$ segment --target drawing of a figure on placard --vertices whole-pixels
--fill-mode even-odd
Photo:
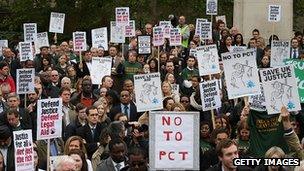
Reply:
[[[287,48],[289,47],[279,47],[275,52],[274,57],[273,55],[273,60],[276,62],[280,62],[284,59],[282,58],[285,58],[289,56]]]
[[[276,111],[280,111],[280,107],[283,106],[284,106],[284,99],[287,98],[288,100],[287,109],[291,109],[294,108],[294,104],[291,99],[292,97],[292,86],[288,85],[289,84],[278,82],[280,81],[276,81],[272,84],[273,90],[271,93],[271,105],[272,109]],[[286,79],[285,82],[287,81]]]
[[[145,83],[142,85],[143,89],[140,94],[140,100],[139,98],[140,102],[141,102],[145,104],[156,103],[158,103],[158,100],[155,98],[157,94],[157,86],[156,88],[155,83],[154,81],[151,83]]]
[[[215,58],[217,58],[216,55],[215,56],[212,52],[210,53],[205,53],[203,54],[202,63],[206,63],[202,66],[202,68],[207,70],[211,69],[215,69],[216,67],[215,63],[217,59]]]
[[[243,87],[251,88],[255,86],[253,82],[250,80],[245,83],[244,78],[244,77],[249,78],[253,77],[252,76],[252,69],[254,68],[248,65],[248,61],[246,59],[246,64],[237,63],[232,66],[234,71],[232,72],[231,79],[231,84],[234,88],[238,88],[240,87],[236,85],[240,83],[241,83]]]
[[[51,24],[52,29],[57,30],[61,30],[62,29],[61,26],[61,18],[57,17],[53,19],[53,21],[52,26]]]

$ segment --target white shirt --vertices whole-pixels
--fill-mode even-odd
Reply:
[[[117,170],[116,165],[119,164],[120,164],[120,169],[124,168],[125,166],[124,161],[119,163],[117,163],[112,160],[113,166],[114,164],[114,169],[117,171],[120,171],[118,170]]]
[[[92,62],[86,62],[86,64],[88,68],[90,73],[91,73],[92,66]]]

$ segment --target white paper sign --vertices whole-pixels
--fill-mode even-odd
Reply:
[[[170,46],[179,46],[181,45],[182,37],[178,28],[171,28],[170,31]]]
[[[285,65],[284,60],[289,59],[290,57],[290,42],[288,41],[284,41],[278,40],[280,41],[272,41],[271,48],[271,63],[270,61],[271,67],[281,66]]]
[[[35,23],[25,23],[23,24],[24,34],[24,42],[34,42],[36,38],[37,32],[37,24]]]
[[[91,31],[92,41],[92,47],[100,48],[103,47],[106,52],[108,49],[108,42],[107,31],[107,27],[103,27],[103,28],[92,29]]]
[[[197,48],[193,49],[190,49],[189,54],[189,56],[195,56],[193,57],[197,58]]]
[[[301,110],[300,101],[299,97],[297,84],[294,71],[294,67],[292,65],[288,65],[286,66],[266,69],[260,70],[260,74],[263,85],[266,102],[266,107],[269,115],[270,114],[275,114],[280,113],[282,107],[285,106],[288,110],[289,111],[296,111]]]
[[[3,54],[2,50],[3,52],[3,48],[7,48],[8,46],[8,40],[0,40],[0,56],[4,55]]]
[[[40,47],[46,46],[49,47],[48,33],[47,32],[43,32],[41,33],[37,33],[36,39],[35,42],[35,50],[36,54],[40,53]]]
[[[100,85],[101,83],[102,78],[106,75],[111,75],[112,59],[113,58],[101,57],[103,58],[97,57],[93,57],[92,60],[92,67],[90,75],[91,75],[92,81],[93,84]]]
[[[115,24],[117,23],[115,21],[111,21],[110,24],[111,28],[110,26],[110,42],[115,43],[125,43],[125,38],[124,34],[125,36],[124,30],[125,32],[125,26],[120,26]]]
[[[152,111],[149,115],[149,143],[149,162],[151,170],[199,170],[199,112],[172,112],[156,111]]]
[[[200,27],[202,22],[208,22],[208,20],[206,19],[201,18],[197,18],[196,20],[195,35],[201,35],[201,28]]]
[[[164,32],[162,28],[163,27],[153,27],[153,45],[156,46],[160,46],[164,44]]]
[[[37,140],[40,140],[53,138],[57,138],[62,136],[62,116],[63,118],[62,109],[62,99],[60,98],[54,98],[50,99],[46,99],[38,100],[37,105]]]
[[[15,170],[20,171],[31,171],[35,170],[34,167],[34,156],[33,145],[32,134],[32,130],[22,130],[18,131],[14,131],[13,134],[13,141],[15,153]],[[11,160],[13,159],[9,159],[7,160]]]
[[[170,85],[172,86],[172,92],[173,94],[177,94],[178,95],[179,94],[179,90],[180,90],[179,84],[174,84]]]
[[[117,25],[121,26],[125,26],[129,24],[129,7],[117,7],[116,9],[115,7],[115,11],[116,21]]]
[[[32,43],[30,42],[19,42],[20,59],[21,63],[23,61],[29,60],[33,60],[33,54]]]
[[[163,98],[161,89],[161,85],[160,74],[158,73],[152,73],[150,74],[134,75],[134,83],[135,89],[136,101],[137,111],[140,112],[146,111],[163,109],[163,103],[162,105]]]
[[[218,20],[222,20],[225,24],[226,25],[227,25],[226,20],[226,16],[224,15],[220,15],[222,16],[218,16],[214,17],[216,18],[216,23]]]
[[[221,102],[219,86],[218,83],[220,82],[217,80],[210,80],[212,81],[208,81],[200,83],[200,91],[201,95],[202,107],[203,111],[206,111],[216,109],[221,107]]]
[[[34,92],[34,85],[35,69],[33,68],[31,69],[17,69],[17,73],[16,77],[17,81],[16,88],[17,94],[25,94]]]
[[[200,38],[201,40],[212,39],[212,23],[210,22],[202,22],[201,25],[200,30],[201,28],[200,33],[201,33]]]
[[[232,52],[241,52],[247,50],[247,47],[245,46],[232,46],[231,49],[232,47]]]
[[[87,50],[86,43],[86,32],[73,32],[73,45],[74,51],[85,51]]]
[[[217,0],[207,0],[206,3],[206,15],[217,15],[217,10],[218,6],[217,8],[218,5]]]
[[[249,96],[248,101],[250,105],[250,109],[258,111],[266,111],[266,103],[265,99],[264,90],[262,84],[260,84],[260,88],[261,94]]]
[[[271,22],[279,22],[281,18],[281,5],[269,5],[268,17],[268,21]]]
[[[51,12],[50,20],[49,31],[49,32],[56,33],[63,33],[64,31],[65,14],[63,13]]]
[[[216,45],[214,44],[210,45],[202,46],[196,48],[197,59],[198,63],[198,67],[200,75],[201,76],[213,74],[219,73],[220,72],[219,63],[219,59]]]
[[[138,36],[138,41],[137,39],[138,43],[137,41],[138,45],[138,54],[151,54],[151,37],[149,36]]]
[[[129,25],[126,25],[125,28],[125,37],[134,37],[135,35],[135,20],[130,20],[129,23]]]
[[[171,21],[160,21],[159,24],[160,27],[163,27],[164,37],[165,38],[170,38],[170,30],[172,26],[171,23]]]
[[[258,71],[257,67],[256,58],[256,54],[255,50],[252,49],[241,52],[231,53],[223,53],[222,56],[224,68],[225,77],[226,81],[228,95],[229,99],[232,99],[240,97],[258,94],[260,94],[259,81]]]

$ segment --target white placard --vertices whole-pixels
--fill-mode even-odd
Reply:
[[[49,139],[53,138],[57,138],[62,136],[62,116],[63,118],[62,109],[62,99],[60,98],[54,98],[50,99],[46,99],[38,100],[37,105],[37,140]]]
[[[108,40],[107,31],[107,27],[103,27],[103,28],[92,29],[91,31],[92,41],[92,47],[99,48],[103,47],[106,52],[108,49]]]
[[[111,21],[110,24],[111,28],[110,26],[110,42],[113,43],[125,43],[125,38],[124,34],[125,36],[124,30],[125,32],[125,26],[120,26],[115,24],[117,23],[115,21]]]
[[[201,22],[203,23],[199,23],[201,24],[200,27],[201,31],[200,29],[200,38],[201,40],[212,39],[212,23],[210,22]]]
[[[33,60],[34,56],[33,58],[33,54],[32,43],[30,42],[19,42],[20,59],[21,63],[23,61],[29,60]]]
[[[241,52],[247,50],[247,47],[245,46],[232,46],[231,49],[232,47],[232,52]]]
[[[13,141],[15,153],[15,170],[20,171],[31,171],[35,170],[34,167],[34,154],[33,145],[32,134],[32,130],[21,130],[19,131],[13,131]],[[11,160],[13,159],[9,159],[7,160]]]
[[[220,72],[219,63],[219,58],[216,45],[214,44],[210,45],[202,46],[196,48],[197,59],[198,63],[198,67],[200,75],[201,76],[213,74],[219,73]]]
[[[255,95],[249,96],[248,101],[250,105],[250,109],[258,111],[266,111],[266,103],[265,99],[264,90],[262,84],[260,84],[260,89],[261,93],[257,95]]]
[[[130,20],[129,23],[129,25],[126,25],[125,28],[125,37],[134,37],[135,35],[135,20]]]
[[[170,29],[172,28],[171,21],[160,21],[159,24],[160,27],[163,27],[164,37],[165,38],[170,38]]]
[[[151,54],[151,37],[149,36],[140,36],[136,37],[139,39],[137,41],[138,45],[138,54]]]
[[[194,56],[197,60],[197,48],[193,49],[190,49],[189,54],[189,56]]]
[[[74,51],[85,51],[87,50],[86,37],[86,32],[73,32],[73,45]]]
[[[196,20],[195,35],[201,35],[201,28],[200,27],[202,22],[208,22],[208,20],[203,18],[197,18]]]
[[[17,94],[26,94],[34,92],[34,85],[35,69],[33,68],[29,69],[17,69],[16,77],[17,85],[16,83],[16,88]]]
[[[149,115],[149,143],[149,160],[151,170],[199,170],[199,112],[172,112],[156,111],[152,111]]]
[[[201,95],[202,107],[203,111],[206,111],[216,109],[221,107],[221,102],[219,86],[219,81],[217,80],[210,80],[212,81],[208,81],[200,83],[200,91]]]
[[[101,83],[102,78],[106,75],[111,75],[112,59],[113,58],[101,57],[103,58],[97,57],[93,57],[92,60],[92,67],[90,75],[91,75],[92,81],[93,84],[100,85]]]
[[[8,46],[8,40],[0,40],[0,56],[4,55],[3,54],[2,50],[3,52],[3,48],[7,48]]]
[[[150,74],[134,75],[134,82],[136,99],[136,103],[137,111],[140,112],[146,111],[163,109],[163,103],[162,105],[163,98],[162,94],[161,87],[160,73],[152,73]]]
[[[290,43],[289,41],[285,41],[279,40],[278,41],[274,40],[271,45],[271,63],[270,61],[271,67],[283,66],[285,65],[284,60],[289,59],[290,57]]]
[[[63,13],[51,12],[50,19],[49,32],[56,33],[61,33],[61,35],[64,31],[65,14]]]
[[[129,7],[119,7],[115,8],[115,10],[116,22],[118,26],[125,26],[129,24],[129,17],[130,19],[129,15],[130,17],[129,11]]]
[[[153,45],[156,46],[160,46],[164,44],[164,32],[162,28],[163,27],[153,27]]]
[[[268,14],[268,22],[279,22],[281,19],[281,5],[269,5]]]
[[[224,15],[220,15],[222,16],[216,16],[215,19],[216,17],[216,22],[218,22],[218,20],[222,20],[225,24],[226,25],[227,25],[226,20],[226,16]]]
[[[217,15],[217,12],[218,4],[217,0],[207,0],[206,3],[206,15]]]
[[[40,53],[40,47],[46,46],[49,47],[49,43],[48,34],[47,32],[43,32],[41,33],[37,33],[36,39],[35,42],[35,50],[36,54]]]
[[[180,89],[179,84],[174,84],[170,85],[172,86],[172,93],[178,95],[179,95],[179,91]]]
[[[285,106],[288,110],[289,111],[296,111],[301,110],[300,101],[299,97],[297,84],[295,76],[294,69],[293,65],[288,65],[286,66],[266,69],[260,70],[260,74],[263,85],[264,92],[266,101],[266,106],[268,114],[275,114],[280,113],[282,107]]]
[[[182,37],[178,28],[171,28],[170,31],[170,39],[169,43],[170,41],[170,46],[179,46],[181,45]]]
[[[229,99],[232,99],[245,96],[260,94],[259,81],[258,71],[257,67],[256,58],[256,54],[255,50],[252,49],[241,52],[231,53],[223,53],[222,56],[224,68],[225,77],[226,81],[228,95]]]
[[[34,42],[36,38],[37,32],[37,24],[35,23],[25,23],[23,24],[24,34],[24,42]]]

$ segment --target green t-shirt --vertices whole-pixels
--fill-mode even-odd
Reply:
[[[198,69],[194,68],[192,69],[194,70],[188,70],[190,69],[186,68],[182,70],[181,74],[181,78],[184,80],[191,80],[189,79],[193,76],[199,76],[199,72]]]
[[[124,80],[129,79],[133,80],[133,76],[136,74],[137,74],[141,71],[142,67],[142,65],[141,64],[137,62],[133,63],[127,62],[129,61],[124,61],[123,65],[124,67],[124,77],[123,75]]]
[[[209,150],[213,148],[210,143],[204,140],[200,140],[200,149],[202,153],[202,154]]]
[[[284,131],[282,123],[278,122],[279,115],[278,114],[272,115],[268,115],[267,112],[260,112],[252,110],[250,110],[250,113],[248,117],[248,124],[250,128],[249,152],[249,156],[250,155],[257,157],[264,157],[266,151],[270,148],[274,146],[277,146],[281,148],[287,155],[288,151],[288,148],[286,143],[283,137]]]

